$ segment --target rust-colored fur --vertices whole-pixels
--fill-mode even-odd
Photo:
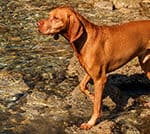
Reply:
[[[79,14],[69,7],[60,7],[53,9],[50,13],[49,17],[38,22],[38,28],[41,33],[50,35],[54,35],[57,40],[59,33],[66,38],[70,43],[75,53],[78,58],[81,65],[85,70],[86,74],[80,84],[81,91],[90,97],[94,105],[92,117],[88,122],[81,125],[81,128],[88,129],[95,125],[96,121],[101,115],[101,108],[102,96],[106,81],[107,81],[106,73],[107,73],[119,68],[135,57],[138,56],[142,68],[145,72],[148,78],[150,79],[150,20],[129,22],[124,24],[111,26],[98,26],[91,23]],[[93,79],[94,83],[94,94],[90,93],[87,87],[87,84],[90,79]]]

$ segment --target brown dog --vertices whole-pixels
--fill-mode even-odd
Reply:
[[[96,121],[101,115],[101,108],[102,96],[105,85],[107,79],[105,74],[119,68],[135,57],[138,56],[142,69],[144,70],[148,78],[150,79],[150,20],[131,22],[120,25],[108,26],[98,26],[91,23],[79,14],[69,7],[59,7],[54,9],[50,12],[49,17],[38,22],[38,28],[41,33],[48,35],[54,35],[54,38],[57,39],[59,33],[63,36],[70,42],[73,49],[75,53],[78,58],[80,63],[87,73],[83,79],[80,84],[81,91],[90,97],[94,104],[93,113],[91,118],[88,122],[81,125],[81,128],[88,129],[95,125]],[[94,83],[94,94],[91,94],[87,88],[87,84],[90,79],[93,79]]]

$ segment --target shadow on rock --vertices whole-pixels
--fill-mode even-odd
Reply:
[[[108,77],[108,81],[104,92],[104,98],[108,98],[106,99],[106,106],[104,100],[104,104],[103,108],[105,112],[105,109],[110,110],[113,112],[120,111],[120,112],[126,109],[126,110],[130,110],[135,108],[139,106],[139,105],[149,101],[149,97],[148,96],[150,93],[150,81],[146,78],[144,74],[136,74],[129,76],[117,74],[113,74]],[[108,95],[111,100],[111,104],[113,100],[114,104],[115,103],[113,107],[111,109],[109,102]],[[108,103],[109,106],[107,106]]]

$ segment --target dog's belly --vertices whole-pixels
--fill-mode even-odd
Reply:
[[[111,72],[121,67],[130,61],[131,59],[126,60],[118,59],[119,60],[109,62],[107,65],[107,73]]]
[[[131,60],[137,56],[138,56],[138,52],[135,52],[135,51],[131,53],[130,52],[128,53],[123,53],[123,52],[119,55],[115,55],[111,57],[113,58],[109,58],[111,59],[106,63],[107,65],[107,72],[110,72],[115,70],[121,67],[126,64]]]
[[[110,72],[115,70],[121,67],[137,56],[139,56],[139,54],[144,52],[145,50],[145,48],[141,49],[139,43],[135,42],[130,43],[132,44],[127,43],[123,45],[118,45],[118,47],[110,47],[113,48],[110,52],[106,51],[109,53],[106,55],[107,59],[106,61],[107,67],[107,72]]]

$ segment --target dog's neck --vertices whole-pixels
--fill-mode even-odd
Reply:
[[[80,52],[84,45],[87,39],[87,33],[85,28],[83,26],[83,31],[84,31],[80,37],[74,41],[72,42],[70,41],[70,37],[69,37],[67,32],[61,33],[61,35],[65,37],[70,43],[72,47],[75,52],[76,53],[80,54]]]
[[[94,30],[98,31],[96,30],[100,28],[94,24],[90,22],[82,16],[80,14],[76,13],[76,14],[78,17],[80,21],[83,28],[83,32],[76,40],[72,41],[71,42],[70,28],[70,24],[69,22],[65,30],[61,32],[61,35],[65,37],[70,43],[75,53],[77,53],[79,55],[81,54],[81,50],[83,47],[85,43],[88,39],[88,32],[91,31],[92,28],[94,31],[96,31]],[[98,32],[93,32],[93,33],[97,33]],[[97,35],[92,35],[95,36]]]
[[[87,39],[87,33],[85,29],[84,30],[83,34],[82,34],[79,38],[70,44],[74,45],[71,47],[74,47],[79,55],[80,53],[80,52],[84,45]]]

